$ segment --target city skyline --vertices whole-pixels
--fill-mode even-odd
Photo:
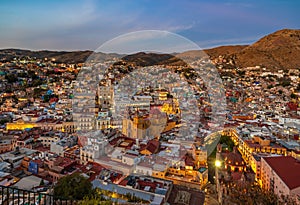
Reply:
[[[300,26],[298,11],[300,1],[240,0],[182,1],[135,1],[81,0],[75,1],[17,1],[3,1],[0,7],[0,194],[0,204],[107,204],[190,205],[249,204],[300,205]]]
[[[66,2],[50,1],[39,2],[29,1],[24,2],[18,1],[5,1],[0,7],[1,15],[0,26],[1,32],[0,37],[1,48],[21,48],[33,50],[95,50],[106,41],[123,34],[143,30],[162,30],[178,34],[195,42],[202,48],[208,48],[222,45],[251,44],[266,34],[285,28],[299,28],[298,15],[297,9],[300,3],[295,1],[226,1],[217,0],[208,2],[198,2],[192,1],[184,2],[157,2],[143,1],[135,2],[131,1],[127,2],[89,1]]]

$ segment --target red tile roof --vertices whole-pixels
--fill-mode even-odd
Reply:
[[[47,152],[48,151],[49,152],[50,151],[50,147],[46,147],[42,145],[39,146],[34,148],[34,149],[39,151],[42,152]]]
[[[248,144],[249,147],[254,147],[252,148],[259,147],[257,148],[261,147],[258,143],[254,143],[250,140],[244,140],[244,143]]]
[[[186,156],[185,157],[185,165],[188,166],[194,166],[194,161],[192,157],[188,155]]]
[[[124,186],[126,186],[128,182],[129,181],[125,179],[123,180],[119,183],[119,185]]]
[[[236,181],[241,179],[243,173],[241,172],[233,172],[231,173],[232,179],[232,180]]]
[[[153,154],[156,152],[157,152],[158,149],[160,145],[160,142],[156,140],[150,140],[149,142],[148,140],[147,146],[144,148]]]
[[[297,109],[298,105],[295,103],[290,102],[288,103],[287,104],[288,108],[292,111],[297,111]]]
[[[143,190],[146,186],[150,186],[153,192],[154,190],[155,192],[156,187],[163,187],[163,184],[159,182],[154,182],[139,180],[137,180],[137,182],[140,186],[140,189]]]
[[[222,153],[223,157],[226,159],[226,163],[230,165],[237,166],[235,165],[239,166],[243,165],[243,161],[244,162],[241,155],[239,153],[229,152],[227,153]]]
[[[95,179],[98,174],[99,176],[99,174],[104,167],[101,165],[95,162],[90,162],[86,165],[76,164],[76,166],[75,166],[79,172],[80,173],[89,173],[87,172],[92,173],[88,176],[90,176],[89,180],[91,181]],[[91,168],[89,169],[86,168],[89,166],[91,166]]]
[[[56,159],[61,158],[63,158],[63,161],[60,163],[59,164],[60,167],[66,168],[74,164],[76,161],[65,157],[59,157]]]
[[[264,159],[269,165],[284,182],[291,190],[295,188],[300,187],[300,161],[290,156],[280,156],[276,157],[265,157]]]

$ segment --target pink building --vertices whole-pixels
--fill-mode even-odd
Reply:
[[[300,199],[300,162],[294,158],[290,156],[277,156],[273,157],[261,157],[261,176],[262,188],[272,191],[278,196],[285,195],[294,196]]]

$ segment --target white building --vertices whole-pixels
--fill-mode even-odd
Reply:
[[[90,161],[94,161],[101,156],[103,156],[105,153],[106,147],[108,144],[108,140],[104,138],[101,138],[101,136],[99,136],[95,135],[97,136],[92,136],[88,137],[87,144],[87,145],[81,148],[80,149],[80,161],[83,165],[84,164]]]

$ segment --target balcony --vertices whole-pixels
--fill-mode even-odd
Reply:
[[[37,192],[19,189],[18,188],[8,187],[0,185],[0,204],[25,204],[46,205],[71,205],[76,204],[76,201],[64,199],[59,199],[53,195],[44,193],[45,192]]]

